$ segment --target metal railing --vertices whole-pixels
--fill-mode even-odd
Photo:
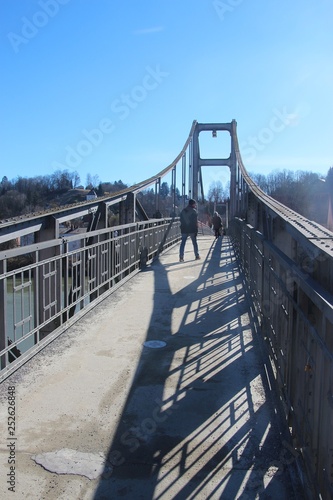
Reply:
[[[254,228],[240,219],[234,219],[231,224],[230,230],[237,258],[244,274],[244,278],[254,309],[254,316],[259,323],[261,331],[267,342],[271,363],[295,447],[295,456],[303,457],[310,483],[316,493],[320,492],[323,498],[333,498],[333,440],[332,436],[333,398],[333,296],[311,277],[305,267],[309,265],[309,260],[305,261],[303,266],[298,267],[282,252]],[[327,264],[332,258],[327,254]]]
[[[267,342],[272,369],[294,444],[294,458],[299,457],[305,463],[306,475],[303,479],[311,498],[333,499],[333,280],[333,233],[314,221],[309,220],[265,194],[252,180],[244,166],[239,149],[236,132],[233,138],[237,163],[236,216],[230,223],[229,230],[253,308],[253,317],[260,327],[260,331]]]
[[[62,237],[58,239],[0,252],[0,307],[4,314],[0,320],[0,359],[1,365],[0,380],[5,378],[76,321],[84,314],[136,273],[163,250],[180,240],[179,219],[157,219]]]

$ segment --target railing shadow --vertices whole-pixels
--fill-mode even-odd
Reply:
[[[266,375],[267,365],[255,346],[256,340],[249,325],[248,306],[235,260],[229,242],[225,239],[214,242],[211,246],[199,277],[172,291],[167,275],[174,269],[173,264],[162,265],[158,260],[146,272],[153,272],[155,279],[154,305],[146,340],[158,340],[166,342],[165,348],[157,349],[143,348],[134,379],[108,453],[108,461],[94,496],[95,500],[110,498],[178,499],[211,498],[258,498],[258,493],[265,491],[265,498],[284,497],[286,477],[280,478],[285,471],[286,460],[292,458],[280,420]],[[279,439],[275,436],[279,428]]]

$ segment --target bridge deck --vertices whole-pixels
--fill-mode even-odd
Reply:
[[[200,236],[199,243],[202,260],[194,261],[191,241],[187,243],[184,263],[178,263],[178,247],[173,247],[93,310],[1,385],[0,433],[2,437],[1,452],[1,498],[9,498],[5,477],[10,471],[8,460],[11,449],[15,454],[15,490],[18,498],[59,499],[193,499],[277,498],[303,498],[297,478],[297,464],[288,442],[288,434],[271,386],[269,362],[263,346],[249,314],[249,306],[232,248],[227,236],[215,242],[212,236]],[[16,387],[16,440],[8,439],[7,387]],[[146,347],[145,341],[163,341],[164,347],[155,342]]]

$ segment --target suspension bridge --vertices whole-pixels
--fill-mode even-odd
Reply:
[[[194,121],[183,149],[171,164],[154,176],[121,191],[92,200],[0,222],[0,243],[17,240],[17,247],[0,251],[0,316],[1,484],[4,494],[14,490],[31,498],[166,498],[333,498],[333,391],[332,362],[333,341],[332,276],[333,234],[321,225],[306,219],[265,194],[248,175],[239,151],[236,120],[229,123],[202,124]],[[188,242],[184,262],[179,264],[178,247],[181,238],[176,195],[179,191],[184,206],[191,197],[204,206],[203,171],[206,165],[227,166],[230,170],[230,195],[226,215],[226,235],[216,241],[208,225],[201,223],[198,238],[201,260],[196,262]],[[160,213],[160,183],[168,174],[171,178],[172,208],[170,217],[149,218],[138,194],[154,185],[156,214]],[[199,133],[230,134],[230,155],[226,158],[201,158]],[[90,219],[85,232],[61,234],[61,225],[83,217]],[[109,226],[109,212],[116,206],[119,213],[119,226]],[[19,244],[23,237],[30,237],[28,245]]]

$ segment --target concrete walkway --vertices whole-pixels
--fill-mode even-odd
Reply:
[[[202,260],[194,261],[191,241],[187,242],[184,263],[178,263],[178,246],[162,254],[158,260],[137,275],[1,384],[0,434],[1,438],[0,498],[55,499],[129,499],[245,499],[266,498],[283,500],[306,498],[300,488],[297,473],[297,454],[292,450],[277,399],[271,389],[270,368],[265,349],[249,315],[249,307],[231,245],[227,237],[215,241],[213,236],[201,236],[198,241]],[[15,431],[8,421],[10,401],[15,403]],[[12,480],[15,492],[8,490]]]

